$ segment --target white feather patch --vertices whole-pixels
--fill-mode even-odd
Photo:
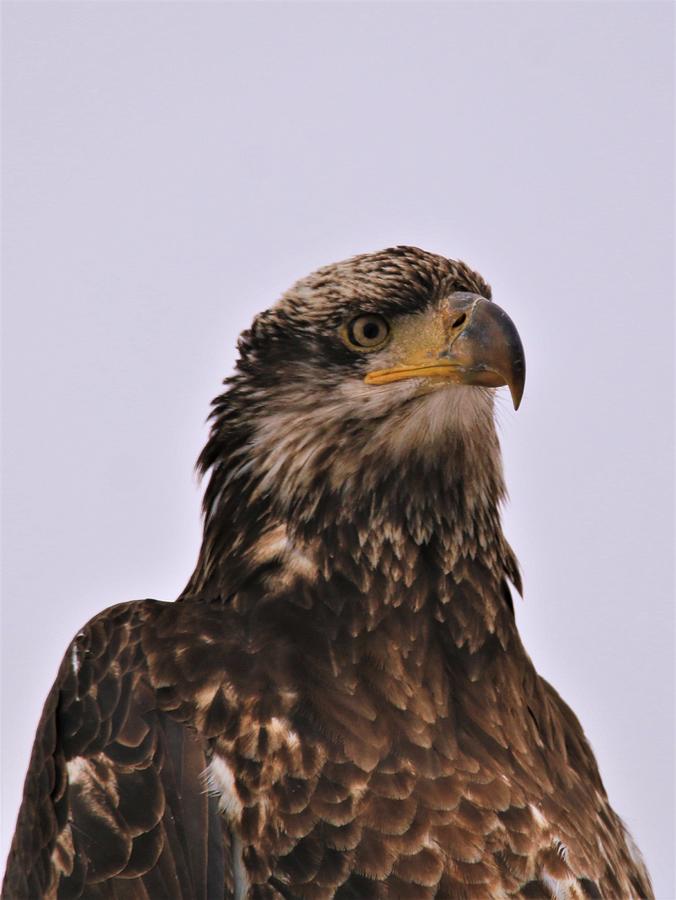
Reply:
[[[242,804],[236,790],[234,772],[221,756],[213,755],[205,772],[205,778],[209,792],[217,797],[219,810],[231,824],[230,834],[231,838],[232,866],[234,881],[234,900],[246,900],[250,884],[242,855],[242,841],[236,830],[236,822],[240,820],[242,811]]]
[[[71,784],[82,784],[91,780],[91,773],[90,764],[88,760],[81,756],[77,756],[66,762],[66,767],[68,775],[68,782]]]
[[[532,814],[533,818],[538,825],[543,828],[547,827],[548,823],[547,821],[541,812],[533,803],[529,804],[529,808]]]
[[[213,755],[205,773],[208,791],[218,798],[219,810],[225,815],[228,820],[240,820],[242,811],[242,804],[236,790],[234,773],[227,763],[219,756]]]

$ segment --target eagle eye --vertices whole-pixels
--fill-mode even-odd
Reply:
[[[354,349],[363,350],[369,350],[376,349],[384,345],[390,334],[390,328],[388,323],[382,316],[375,314],[365,314],[355,318],[348,323],[343,335],[346,343]]]

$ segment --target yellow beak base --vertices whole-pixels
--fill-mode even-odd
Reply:
[[[444,341],[442,347],[418,347],[409,362],[369,372],[364,379],[367,385],[384,385],[410,378],[441,378],[454,383],[490,387],[509,386],[515,410],[520,405],[525,383],[525,356],[519,334],[509,316],[496,304],[476,295],[456,294],[450,298],[439,313],[443,320]]]

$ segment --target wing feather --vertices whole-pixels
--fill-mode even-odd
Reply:
[[[162,604],[152,600],[114,606],[95,617],[76,637],[67,650],[38,726],[2,894],[12,900],[34,900],[38,898],[105,898],[109,900],[144,900],[156,897],[201,900],[232,897],[233,881],[227,825],[219,814],[216,801],[208,795],[203,778],[208,762],[208,746],[192,729],[162,710],[150,679],[142,643],[143,626]]]

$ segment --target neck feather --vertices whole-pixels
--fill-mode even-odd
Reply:
[[[365,595],[377,595],[382,606],[400,605],[404,594],[410,607],[422,606],[430,593],[447,594],[457,579],[467,578],[467,567],[487,573],[498,589],[506,577],[520,589],[518,566],[502,532],[499,513],[504,487],[498,440],[493,421],[492,397],[470,416],[460,407],[453,411],[455,428],[433,428],[440,420],[438,397],[432,397],[426,407],[404,405],[401,414],[365,420],[363,414],[338,416],[320,406],[280,404],[281,411],[270,414],[236,386],[216,401],[212,433],[199,462],[202,471],[211,470],[204,503],[204,536],[197,566],[181,598],[230,598],[254,582],[269,595],[301,582],[304,590],[320,579],[343,578]]]

